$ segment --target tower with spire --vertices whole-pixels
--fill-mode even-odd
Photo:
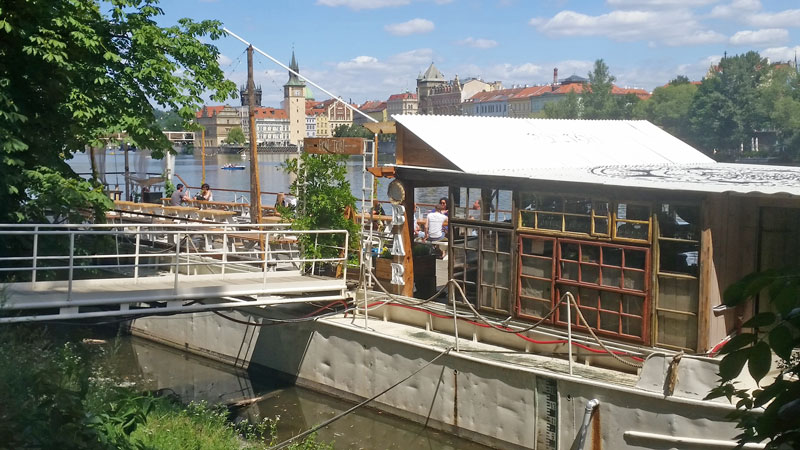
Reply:
[[[305,83],[294,73],[299,73],[299,68],[293,49],[288,82],[284,86],[284,107],[286,110],[289,122],[289,143],[300,146],[305,135],[306,120],[305,117]]]

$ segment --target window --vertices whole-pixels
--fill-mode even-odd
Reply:
[[[479,220],[479,221],[511,224],[512,214],[512,192],[507,190],[491,189],[468,188],[462,187],[454,195],[455,206],[450,216],[457,219]]]
[[[518,303],[518,315],[533,319],[544,317],[566,292],[571,292],[575,298],[582,314],[592,329],[601,334],[647,343],[649,339],[648,329],[649,293],[649,248],[539,236],[524,236],[520,237]],[[567,325],[567,305],[563,304],[549,321],[558,325]],[[572,315],[572,325],[580,328],[584,326],[573,308]]]
[[[656,307],[656,344],[679,349],[695,350],[697,346],[697,325],[699,301],[700,210],[698,206],[669,203],[661,203],[657,214],[658,230],[658,264],[657,273],[658,293]]]
[[[477,306],[479,309],[507,314],[511,314],[511,291],[513,275],[511,253],[512,230],[478,226],[469,226],[461,224],[451,224],[453,241],[451,245],[452,251],[453,277],[462,288],[468,301]]]
[[[626,202],[621,202],[616,205],[614,217],[614,238],[637,241],[649,242],[650,236],[650,205],[638,204]]]
[[[609,236],[609,202],[601,200],[593,200],[589,198],[567,197],[526,193],[522,193],[520,197],[520,210],[519,227],[545,231],[580,234],[606,237]]]

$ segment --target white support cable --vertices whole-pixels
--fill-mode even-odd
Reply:
[[[225,27],[222,27],[224,31],[243,43],[249,46],[252,46],[254,50],[266,57],[291,73],[297,76],[328,95],[336,101],[341,103],[353,111],[361,115],[374,123],[378,123],[379,121],[354,107],[348,103],[343,101],[337,96],[320,86],[316,83],[285,65],[278,60],[256,47],[249,42],[234,33]]]

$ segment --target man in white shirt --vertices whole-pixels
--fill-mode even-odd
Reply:
[[[437,204],[435,210],[426,216],[425,239],[429,242],[435,242],[443,239],[446,237],[444,233],[443,226],[447,225],[449,217],[442,213],[443,208],[441,204]]]

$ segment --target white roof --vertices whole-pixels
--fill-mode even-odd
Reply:
[[[712,163],[712,159],[647,121],[614,121],[533,119],[493,117],[414,115],[395,115],[394,119],[420,138],[465,173],[484,174],[512,168],[521,169],[546,168],[589,167],[601,165],[651,165]]]
[[[690,192],[780,194],[800,197],[800,167],[719,163],[646,121],[604,121],[525,119],[460,116],[401,115],[393,117],[465,173],[481,175],[563,182]],[[409,166],[398,166],[435,172],[454,172],[447,169]]]

